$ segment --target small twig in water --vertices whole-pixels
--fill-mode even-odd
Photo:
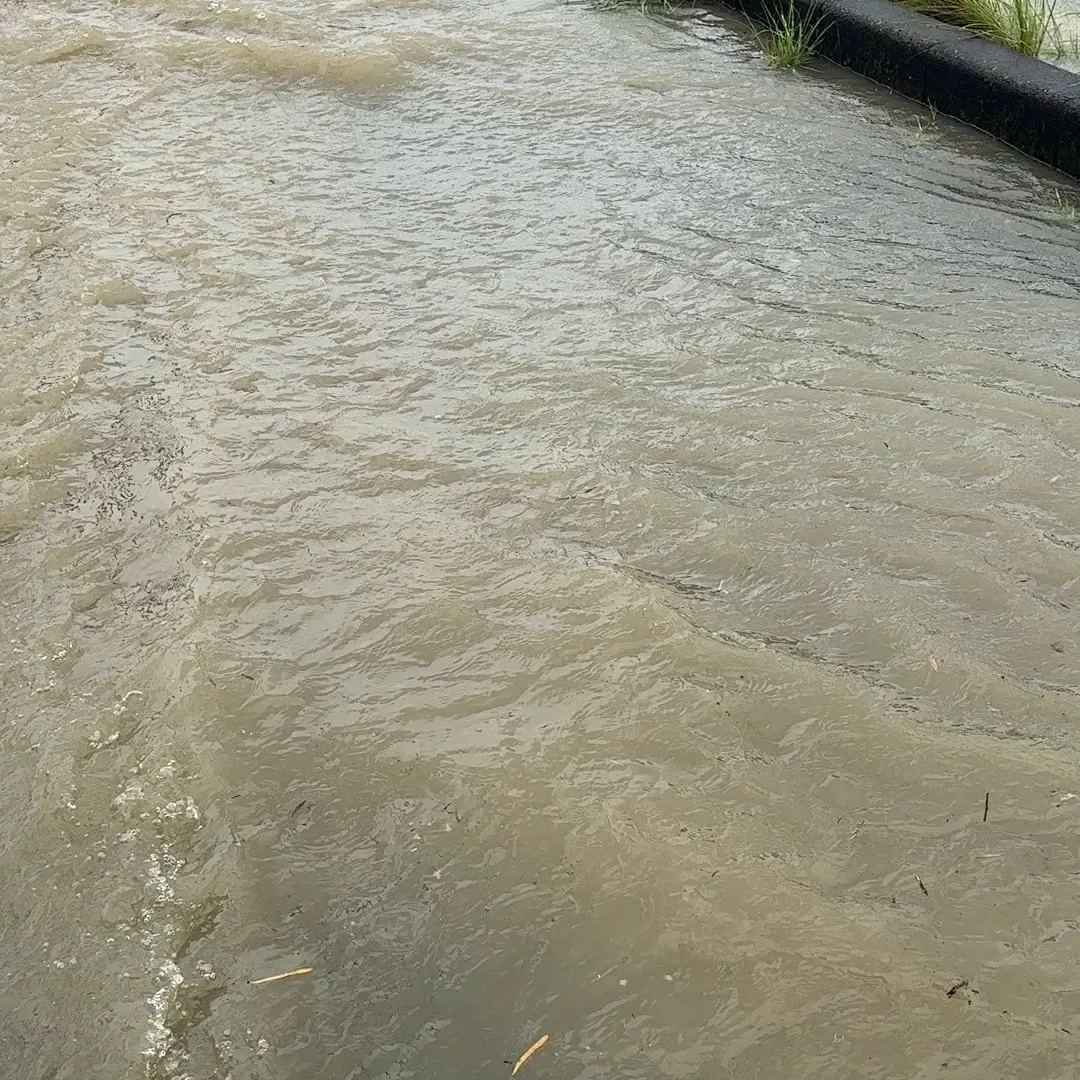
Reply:
[[[314,968],[308,967],[302,967],[290,971],[253,980],[249,980],[249,985],[258,985],[273,982],[291,977],[305,975],[312,972]]]
[[[534,1054],[547,1043],[549,1036],[546,1034],[542,1036],[527,1049],[516,1062],[510,1076],[514,1076],[529,1059]]]
[[[985,796],[983,820],[984,824],[987,821],[989,808],[990,794],[988,791]]]
[[[962,989],[969,987],[969,980],[965,978],[953,984],[947,992],[947,997],[952,998]]]
[[[929,893],[927,888],[920,877],[917,875],[914,876],[920,888],[924,895],[929,896]]]

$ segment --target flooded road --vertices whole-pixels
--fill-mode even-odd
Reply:
[[[802,76],[770,72],[738,22],[664,23],[545,0],[288,0],[271,9],[189,0],[46,0],[0,7],[0,671],[0,1073],[23,1080],[315,1080],[498,1077],[543,1033],[551,1039],[521,1070],[525,1079],[1072,1077],[1080,1064],[1080,481],[1080,263],[1075,190],[999,145],[830,68]],[[248,981],[304,966],[312,973],[254,987]]]

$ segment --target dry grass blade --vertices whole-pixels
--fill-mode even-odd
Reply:
[[[285,972],[249,981],[249,985],[259,985],[267,983],[274,982],[288,978],[305,975],[312,972],[314,968],[308,967],[302,967]]]
[[[542,1036],[527,1049],[516,1062],[512,1071],[511,1076],[516,1075],[523,1065],[540,1049],[548,1042],[549,1036],[546,1034]]]

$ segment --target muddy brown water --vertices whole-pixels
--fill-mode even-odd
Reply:
[[[744,28],[720,21],[675,24],[538,0],[286,0],[272,8],[194,0],[41,1],[0,7],[0,630],[0,1075],[23,1080],[316,1080],[497,1077],[542,1033],[551,1039],[522,1069],[526,1079],[1072,1077],[1080,1066],[1080,412],[1080,244],[1073,189],[997,144],[830,69],[799,77],[767,71]],[[252,987],[248,981],[303,966],[312,974]]]

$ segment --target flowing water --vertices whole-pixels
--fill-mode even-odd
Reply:
[[[674,23],[539,0],[284,0],[272,9],[202,0],[30,0],[0,6],[0,671],[0,1075],[21,1080],[314,1080],[500,1077],[544,1033],[522,1079],[1072,1077],[1080,1066],[1080,249],[1075,189],[1000,145],[839,72],[772,73],[743,25],[719,18]],[[310,974],[249,984],[303,966]]]

